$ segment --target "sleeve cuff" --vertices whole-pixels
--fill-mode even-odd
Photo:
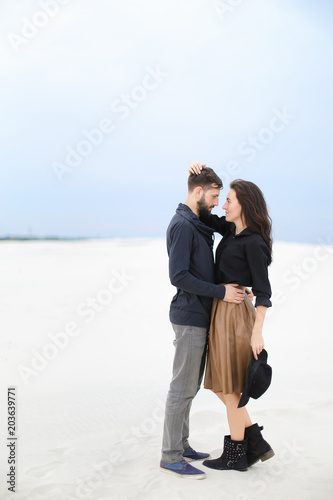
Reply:
[[[255,307],[259,306],[263,306],[268,308],[273,306],[271,302],[270,299],[263,297],[256,297]]]
[[[224,300],[225,295],[226,291],[226,289],[224,285],[218,285],[219,291],[219,297],[217,297],[221,300]]]

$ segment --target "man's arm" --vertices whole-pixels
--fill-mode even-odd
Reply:
[[[201,280],[197,278],[189,272],[190,266],[190,260],[193,237],[193,231],[187,226],[182,224],[174,227],[172,232],[170,244],[168,249],[169,255],[169,274],[172,285],[187,292],[203,296],[214,297],[228,302],[239,303],[244,299],[244,292],[237,288],[236,284],[229,284],[225,286],[218,285]]]

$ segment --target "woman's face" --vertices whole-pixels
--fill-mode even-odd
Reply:
[[[226,219],[228,222],[232,222],[236,224],[238,222],[242,223],[241,214],[242,212],[242,208],[237,198],[236,193],[232,188],[228,193],[226,201],[222,208],[225,210]]]

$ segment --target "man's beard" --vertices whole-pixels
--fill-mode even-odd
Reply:
[[[207,204],[205,200],[200,200],[197,202],[199,217],[199,219],[203,221],[203,222],[209,218],[211,214],[211,212],[210,208]]]

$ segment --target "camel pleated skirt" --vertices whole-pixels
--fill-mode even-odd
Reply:
[[[209,343],[206,370],[204,383],[204,387],[211,390],[216,393],[221,392],[225,394],[238,393],[242,393],[245,384],[247,372],[247,368],[251,358],[252,349],[250,345],[251,337],[255,319],[255,308],[246,293],[245,298],[241,304],[236,304],[230,303],[214,298],[213,301],[209,334]]]

